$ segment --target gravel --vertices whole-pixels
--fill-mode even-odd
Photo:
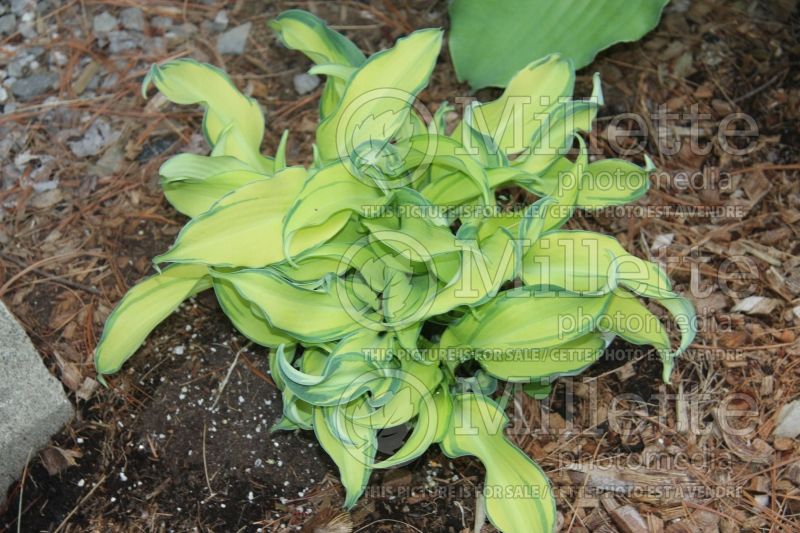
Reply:
[[[23,12],[35,10],[36,6],[36,2],[33,0],[11,0],[11,8],[12,12],[18,14],[22,14]]]
[[[162,16],[155,16],[151,18],[150,23],[152,27],[158,30],[165,31],[170,29],[173,25],[173,21],[171,18]]]
[[[140,34],[123,31],[113,31],[108,34],[109,50],[112,54],[116,54],[134,49],[141,43]]]
[[[144,13],[140,8],[133,7],[122,10],[120,13],[120,19],[122,24],[125,29],[142,32],[146,29],[146,25]]]
[[[226,29],[229,23],[229,19],[228,14],[226,10],[220,10],[216,15],[213,22],[213,26],[212,26],[215,31],[222,31]]]
[[[16,16],[13,14],[7,14],[0,17],[0,34],[6,35],[10,34],[14,32],[16,28],[17,22]]]
[[[81,139],[77,141],[69,142],[68,146],[75,156],[82,158],[99,154],[105,146],[117,140],[121,133],[112,129],[108,122],[103,119],[97,119],[89,128]]]
[[[95,16],[93,19],[93,31],[97,34],[105,34],[117,28],[118,22],[117,18],[105,11],[100,14]]]
[[[298,94],[303,95],[311,92],[318,87],[320,83],[320,79],[318,76],[306,73],[294,75],[293,80],[294,87]]]
[[[48,91],[58,82],[59,76],[53,72],[39,72],[27,77],[16,80],[11,86],[11,90],[15,97],[22,101],[34,98]]]
[[[218,37],[216,45],[218,52],[222,54],[231,54],[238,55],[243,53],[246,45],[247,40],[252,24],[249,22],[240,26],[234,28],[223,33]]]

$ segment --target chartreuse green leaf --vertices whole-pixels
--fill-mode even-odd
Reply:
[[[531,348],[550,348],[575,340],[595,330],[609,303],[609,296],[585,297],[567,293],[539,295],[535,289],[522,288],[504,292],[445,330],[440,341],[441,349],[460,348],[479,353],[488,350],[509,350]],[[545,314],[542,309],[548,310]]]
[[[364,54],[347,38],[327,26],[324,21],[309,12],[298,10],[289,10],[282,13],[269,24],[287,48],[300,51],[323,69],[311,69],[318,74],[325,74],[329,76],[320,104],[320,114],[323,119],[332,112],[340,102],[347,81],[354,70],[366,61]]]
[[[535,132],[539,130],[549,116],[548,110],[557,106],[563,99],[573,94],[575,75],[571,63],[557,55],[552,55],[538,60],[528,65],[514,75],[501,97],[494,101],[473,107],[471,115],[473,128],[493,139],[494,145],[506,154],[517,154],[526,149]],[[466,146],[472,147],[469,135],[465,135],[467,131],[463,123],[457,126],[452,135]]]
[[[377,441],[376,430],[352,424],[349,420],[364,413],[368,408],[364,400],[356,400],[344,406],[326,407],[313,407],[313,425],[315,433],[320,444],[338,467],[342,483],[346,489],[345,508],[352,508],[363,493],[369,478],[377,449]],[[337,417],[343,419],[343,429],[332,429],[330,421]],[[337,438],[336,431],[344,431],[346,439]]]
[[[273,328],[284,332],[297,339],[311,343],[327,342],[347,336],[363,327],[359,320],[367,321],[368,317],[351,316],[352,310],[343,308],[341,297],[341,282],[332,280],[327,286],[314,290],[294,285],[269,269],[249,269],[227,273],[214,271],[214,276],[230,283],[243,298],[251,302],[264,316]]]
[[[649,187],[649,174],[654,168],[652,161],[647,157],[647,167],[643,169],[637,165],[623,160],[613,159],[597,161],[589,165],[581,182],[580,191],[576,202],[578,206],[585,209],[600,208],[615,205],[620,205],[636,201],[646,193]]]
[[[426,264],[425,270],[428,276],[424,276],[424,284],[433,276],[443,281],[449,281],[456,273],[460,264],[459,258],[464,245],[469,246],[469,243],[458,243],[452,232],[445,226],[435,225],[430,219],[421,217],[401,218],[397,228],[387,224],[383,221],[364,221],[364,225],[370,230],[372,238],[384,245],[395,253],[406,258],[411,262]]]
[[[662,356],[663,364],[663,378],[664,382],[669,382],[674,364],[674,359],[683,353],[690,345],[696,336],[697,328],[697,319],[695,309],[692,303],[684,297],[677,296],[671,298],[667,297],[661,298],[657,298],[658,303],[664,307],[669,311],[681,332],[681,342],[678,349]]]
[[[301,52],[318,65],[334,64],[339,65],[359,66],[366,61],[364,54],[348,39],[341,34],[333,30],[321,19],[306,11],[293,9],[282,12],[275,20],[269,22],[270,27],[275,30],[281,40],[287,47]]]
[[[595,74],[593,93],[589,99],[576,101],[568,100],[562,100],[550,109],[539,127],[530,139],[528,149],[512,162],[515,169],[536,175],[543,173],[562,156],[572,148],[577,132],[586,132],[591,131],[599,108],[604,102],[599,74]]]
[[[401,363],[401,368],[392,373],[398,384],[386,402],[377,409],[362,417],[354,419],[355,423],[378,429],[397,426],[407,422],[417,415],[420,407],[420,402],[432,391],[436,388],[443,378],[442,372],[437,365],[421,363],[405,356]]]
[[[557,346],[548,348],[540,348],[534,345],[529,347],[510,350],[496,350],[488,349],[478,355],[476,359],[487,373],[503,381],[527,383],[533,379],[552,378],[574,375],[582,371],[595,362],[601,355],[606,346],[605,341],[599,333],[590,333],[584,336]]]
[[[322,121],[317,131],[317,146],[322,160],[349,159],[353,153],[371,152],[373,142],[383,143],[392,137],[406,121],[412,101],[427,84],[441,47],[442,31],[429,29],[418,31],[398,40],[394,48],[373,55],[353,74],[346,86],[343,96],[336,109]]]
[[[282,379],[287,389],[292,391],[299,399],[316,406],[332,406],[348,403],[366,393],[377,390],[384,380],[392,380],[389,369],[367,358],[361,352],[337,353],[332,354],[324,360],[324,367],[319,375],[311,375],[294,368],[284,354],[282,347],[278,347],[278,361]]]
[[[160,167],[161,184],[168,201],[180,212],[193,218],[206,211],[224,196],[254,181],[267,179],[270,175],[253,171],[249,165],[231,156],[210,157],[187,153],[183,153],[169,159]]]
[[[428,317],[445,313],[457,307],[477,305],[496,295],[503,284],[511,279],[514,273],[516,248],[513,236],[503,227],[492,235],[482,241],[476,250],[474,241],[461,239],[462,255],[461,268],[452,281],[437,293],[428,311]]]
[[[168,252],[155,258],[154,262],[201,263],[222,267],[262,267],[287,260],[285,253],[298,254],[328,240],[341,230],[350,216],[346,213],[323,221],[320,225],[310,229],[296,232],[290,245],[283,246],[284,220],[303,186],[306,171],[298,167],[290,167],[271,178],[247,184],[221,199],[208,211],[189,222],[179,234],[175,244]]]
[[[310,404],[299,399],[288,389],[283,392],[283,418],[270,429],[273,431],[299,429],[309,430],[313,429],[313,413],[314,407]]]
[[[357,179],[345,163],[336,162],[317,170],[303,185],[291,206],[285,213],[285,218],[280,221],[283,227],[282,236],[285,257],[292,258],[291,247],[303,229],[307,234],[314,235],[314,228],[324,230],[335,229],[337,233],[346,224],[351,212],[361,213],[383,205],[387,200],[380,190]]]
[[[392,145],[402,156],[402,163],[397,165],[395,171],[407,176],[405,181],[415,188],[423,185],[423,178],[429,169],[435,172],[444,172],[446,176],[453,173],[464,178],[468,187],[468,193],[458,193],[460,198],[481,197],[484,203],[491,205],[494,203],[486,170],[479,162],[468,153],[468,148],[455,140],[444,136],[427,134],[414,136]],[[423,190],[422,195],[428,202],[437,205],[453,205],[460,202],[447,201],[446,186],[441,186],[434,192],[426,186],[427,192]]]
[[[185,300],[211,286],[211,281],[206,267],[201,265],[178,265],[166,269],[159,274],[146,279],[130,289],[122,300],[108,317],[104,331],[95,351],[95,366],[100,376],[116,372],[128,358],[134,354],[150,332]]]
[[[640,294],[652,297],[674,297],[668,278],[658,266],[629,254],[616,240],[611,237],[591,232],[559,230],[545,233],[532,245],[523,258],[523,280],[526,285],[537,286],[550,286],[581,294],[604,294],[612,291],[620,283]]]
[[[437,433],[439,422],[437,418],[438,414],[437,406],[431,394],[426,394],[419,399],[418,415],[412,432],[401,448],[390,457],[373,465],[373,468],[389,468],[401,465],[413,460],[422,455],[434,441]]]
[[[222,71],[212,66],[199,63],[190,59],[179,59],[160,65],[153,65],[144,79],[142,88],[144,96],[151,81],[167,99],[178,104],[202,104],[206,111],[203,121],[203,131],[209,143],[216,148],[218,143],[223,143],[222,152],[215,154],[232,156],[248,164],[256,171],[271,172],[271,162],[260,154],[260,146],[264,131],[263,111],[255,100],[241,94],[227,75]]]
[[[351,218],[344,228],[328,241],[299,254],[293,258],[291,264],[288,260],[277,264],[272,267],[290,280],[300,283],[313,282],[322,279],[330,274],[342,275],[353,266],[348,259],[348,254],[359,250],[358,243],[364,239],[367,234],[362,227],[361,223]],[[339,216],[348,216],[346,213]]]
[[[552,488],[546,476],[536,464],[505,437],[503,430],[508,421],[501,409],[490,399],[482,395],[460,394],[453,399],[453,411],[450,424],[440,444],[442,451],[449,457],[476,456],[486,467],[486,477],[483,490],[487,516],[493,525],[505,533],[549,533],[555,530],[556,518],[556,506]]]
[[[269,357],[270,374],[278,389],[282,391],[283,395],[283,417],[275,424],[271,427],[270,431],[275,431],[300,429],[313,430],[312,420],[313,416],[313,406],[297,398],[291,391],[286,389],[278,364],[278,354],[276,350],[271,350]],[[284,349],[294,353],[294,348],[286,348]]]
[[[442,441],[447,434],[453,414],[453,399],[450,390],[449,384],[445,383],[438,389],[434,395],[434,402],[437,410],[436,427],[436,432],[433,442],[438,443]]]
[[[636,2],[625,0],[491,0],[454,0],[450,5],[451,28],[449,47],[459,80],[466,81],[475,89],[491,86],[505,87],[517,71],[532,61],[553,53],[559,53],[573,60],[578,69],[591,63],[598,51],[616,43],[637,40],[657,25],[661,12],[668,0],[643,0]]]
[[[661,321],[651,312],[632,294],[620,288],[613,292],[604,318],[600,322],[599,329],[613,333],[636,345],[651,345],[662,351],[670,351],[670,343],[668,335]]]
[[[273,348],[286,344],[293,344],[293,338],[274,329],[262,314],[254,308],[254,304],[243,298],[231,283],[217,276],[213,281],[213,287],[218,301],[223,311],[239,332],[252,341],[262,346]]]

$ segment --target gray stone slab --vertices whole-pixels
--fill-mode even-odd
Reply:
[[[0,502],[5,499],[6,492],[11,484],[18,479],[24,469],[29,453],[33,454],[48,443],[50,439],[73,416],[73,408],[66,396],[60,383],[47,369],[22,327],[4,305],[0,301]]]

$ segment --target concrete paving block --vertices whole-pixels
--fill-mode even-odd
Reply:
[[[30,453],[33,461],[36,452],[50,441],[50,437],[59,430],[73,416],[73,406],[66,397],[60,382],[48,371],[22,327],[4,305],[0,301],[0,502],[4,500],[9,486],[20,477]]]

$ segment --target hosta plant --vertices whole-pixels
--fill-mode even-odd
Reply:
[[[652,345],[662,355],[667,380],[675,358],[693,338],[691,305],[672,291],[665,273],[656,265],[629,254],[615,239],[596,233],[563,229],[573,211],[620,204],[640,198],[648,188],[648,170],[622,160],[589,161],[580,132],[589,130],[601,101],[598,79],[591,99],[572,101],[574,70],[570,62],[553,55],[523,68],[497,101],[467,106],[459,123],[446,124],[454,109],[443,103],[431,116],[415,101],[430,77],[440,51],[442,32],[431,28],[399,39],[394,47],[366,58],[352,43],[306,11],[288,11],[271,23],[284,45],[305,53],[315,64],[311,71],[328,76],[319,101],[320,118],[310,167],[288,164],[285,135],[272,158],[261,153],[265,117],[258,102],[242,94],[219,69],[184,59],[153,66],[143,83],[145,92],[152,85],[173,103],[204,106],[203,132],[211,148],[210,155],[179,154],[159,169],[166,198],[189,219],[171,248],[153,260],[158,273],[132,288],[111,315],[95,352],[98,375],[115,373],[159,322],[200,291],[213,290],[225,314],[242,334],[267,350],[272,377],[283,394],[283,415],[274,430],[311,429],[340,470],[347,508],[356,504],[373,470],[410,462],[436,442],[448,457],[475,456],[486,466],[485,503],[488,519],[503,532],[551,531],[555,522],[555,501],[545,474],[505,436],[504,398],[497,382],[521,384],[541,393],[555,377],[577,374],[598,359],[615,335],[639,345]],[[377,448],[379,431],[405,425],[413,429],[395,454],[381,457]],[[663,323],[639,299],[650,298],[670,311],[683,334],[679,345],[673,348]],[[516,206],[500,200],[503,190],[523,191],[528,201]]]

